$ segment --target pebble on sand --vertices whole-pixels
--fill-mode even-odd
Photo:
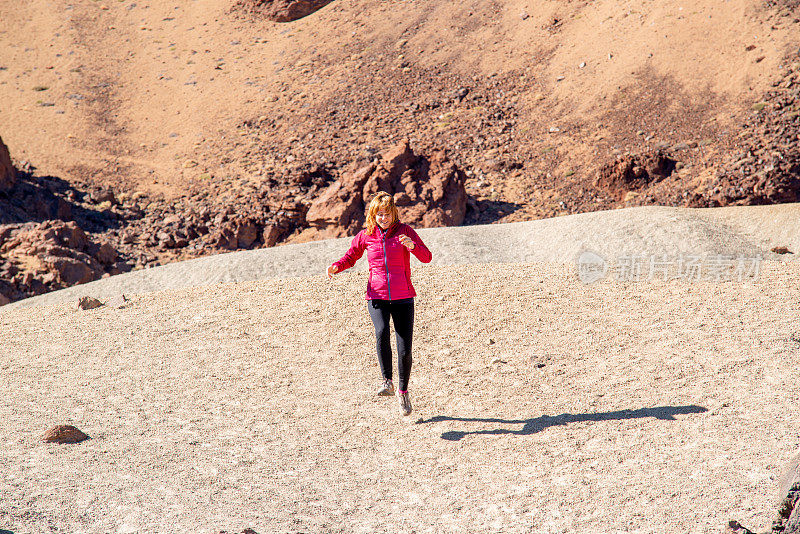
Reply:
[[[78,298],[78,308],[81,310],[88,310],[97,308],[103,306],[103,302],[93,297],[86,296]]]

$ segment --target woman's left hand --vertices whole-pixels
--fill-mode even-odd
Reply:
[[[413,240],[406,235],[402,233],[399,237],[399,239],[400,243],[405,246],[408,250],[412,250],[415,248],[415,244]]]

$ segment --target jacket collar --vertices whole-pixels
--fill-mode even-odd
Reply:
[[[388,229],[384,230],[376,223],[377,233],[378,237],[382,235],[388,238],[395,234],[398,230],[400,226],[399,220],[396,220]]]

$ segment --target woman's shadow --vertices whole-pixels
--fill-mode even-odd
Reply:
[[[515,430],[501,428],[472,431],[447,431],[442,434],[440,438],[451,441],[457,441],[470,434],[481,435],[492,435],[513,434],[522,436],[537,433],[549,427],[577,422],[619,420],[651,417],[662,420],[675,420],[675,415],[702,413],[708,410],[704,407],[693,405],[685,406],[671,406],[647,408],[642,408],[634,410],[621,410],[609,412],[576,414],[562,414],[555,416],[544,415],[539,417],[528,419],[512,420],[496,418],[470,418],[443,416],[436,416],[426,420],[418,420],[418,424],[432,423],[446,421],[480,422],[487,423],[512,424],[522,424],[522,428]]]

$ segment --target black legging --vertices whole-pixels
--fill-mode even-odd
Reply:
[[[412,362],[411,356],[414,309],[414,297],[405,299],[389,300],[372,299],[367,301],[367,307],[375,328],[378,357],[382,375],[386,379],[392,379],[392,357],[390,337],[389,319],[390,315],[393,319],[396,335],[398,357],[399,390],[403,391],[407,390]]]

